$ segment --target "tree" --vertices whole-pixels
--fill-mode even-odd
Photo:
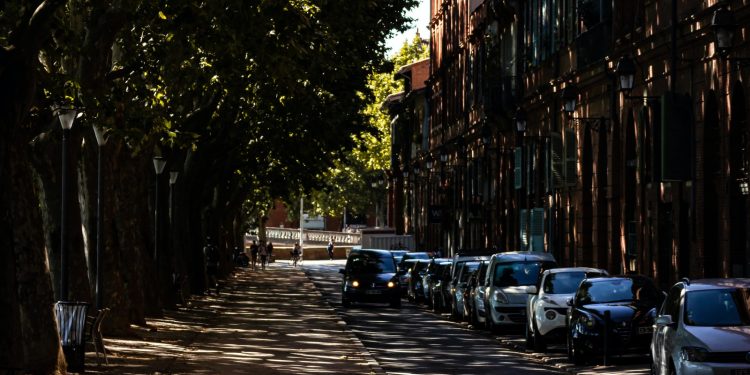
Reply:
[[[324,187],[313,192],[313,206],[315,211],[327,215],[337,215],[345,209],[356,214],[365,214],[369,212],[382,192],[371,188],[371,183],[380,179],[387,179],[386,171],[390,169],[391,143],[391,129],[389,116],[383,111],[382,106],[388,96],[402,91],[400,84],[395,78],[395,74],[401,67],[429,57],[429,49],[418,33],[411,41],[405,42],[401,48],[389,61],[389,65],[394,68],[385,72],[371,71],[368,80],[368,88],[372,94],[368,99],[367,105],[362,112],[367,118],[370,125],[375,131],[370,133],[358,134],[355,147],[345,157],[325,172],[323,180],[327,182]]]

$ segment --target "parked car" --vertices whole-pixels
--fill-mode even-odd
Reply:
[[[651,342],[652,366],[653,374],[750,374],[750,294],[750,279],[715,279],[691,280],[683,279],[670,289],[657,318]]]
[[[568,326],[567,344],[568,356],[575,364],[581,364],[595,357],[632,352],[648,353],[657,310],[664,300],[664,295],[654,284],[652,280],[644,276],[630,275],[628,276],[604,277],[585,279],[580,283],[567,316]]]
[[[410,274],[408,281],[407,295],[409,300],[417,303],[424,300],[425,296],[423,285],[423,277],[426,272],[427,266],[433,260],[429,259],[417,259],[414,265],[406,271]]]
[[[407,253],[409,251],[405,250],[389,250],[392,254],[397,265],[400,263],[403,257],[403,255]]]
[[[485,277],[489,263],[488,261],[481,261],[478,269],[470,276],[469,285],[465,293],[465,297],[464,301],[465,311],[464,315],[472,326],[479,329],[480,325],[485,325],[485,318],[486,314],[484,305],[485,281]]]
[[[441,312],[447,309],[450,305],[450,295],[451,275],[453,264],[452,262],[439,264],[436,272],[436,276],[431,281],[432,288],[431,290],[432,308],[434,312]]]
[[[428,306],[432,308],[432,292],[434,284],[438,281],[439,276],[438,273],[440,264],[451,264],[452,260],[449,258],[432,258],[428,264],[422,277],[423,280],[422,283],[424,291],[425,301]]]
[[[450,318],[454,320],[462,320],[464,316],[464,292],[467,287],[470,275],[479,268],[480,262],[478,261],[468,261],[466,262],[457,263],[458,270],[455,273],[455,277],[451,285],[451,301]]]
[[[488,329],[492,331],[498,331],[501,327],[516,326],[520,327],[527,322],[526,311],[530,290],[537,285],[539,277],[544,270],[556,267],[555,259],[550,253],[525,251],[523,252],[506,252],[493,255],[489,262],[487,274],[485,278],[485,298],[486,324]]]
[[[397,272],[399,279],[399,283],[401,291],[401,296],[407,296],[411,275],[411,271],[419,260],[420,259],[405,259],[404,261],[403,259]]]
[[[547,342],[551,339],[558,339],[562,342],[566,337],[566,318],[570,302],[574,296],[581,281],[587,278],[599,277],[608,275],[607,270],[583,267],[574,267],[572,268],[555,268],[544,271],[540,278],[538,287],[530,288],[530,297],[527,305],[526,344],[527,348],[537,351],[545,351]]]
[[[402,258],[400,262],[397,262],[398,267],[399,265],[399,270],[406,270],[405,262],[409,260],[420,259],[428,260],[432,258],[429,256],[431,255],[426,252],[408,252],[404,254],[403,254]]]
[[[345,268],[338,271],[343,275],[341,288],[342,294],[342,307],[348,307],[353,302],[387,302],[393,307],[400,307],[401,301],[395,262],[391,253],[386,250],[364,249],[356,249],[351,251],[347,259]]]

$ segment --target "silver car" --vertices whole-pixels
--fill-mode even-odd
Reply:
[[[691,281],[684,279],[671,288],[656,320],[651,346],[653,374],[718,374],[737,375],[750,374],[750,279],[707,279]]]

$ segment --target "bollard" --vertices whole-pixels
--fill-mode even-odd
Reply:
[[[606,366],[608,365],[608,350],[609,342],[608,344],[609,339],[608,338],[609,334],[610,318],[611,314],[609,310],[605,310],[604,313],[604,325],[603,342],[604,340],[603,347],[603,365]]]

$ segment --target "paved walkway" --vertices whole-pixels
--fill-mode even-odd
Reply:
[[[266,271],[241,270],[225,282],[220,296],[200,296],[193,299],[190,307],[168,312],[163,319],[148,320],[153,329],[134,327],[137,338],[106,338],[105,342],[109,351],[109,366],[97,366],[94,352],[86,353],[87,373],[148,374],[219,374],[298,374],[331,373],[359,374],[382,373],[381,369],[311,283],[300,269],[292,269],[285,260],[270,265]]]

